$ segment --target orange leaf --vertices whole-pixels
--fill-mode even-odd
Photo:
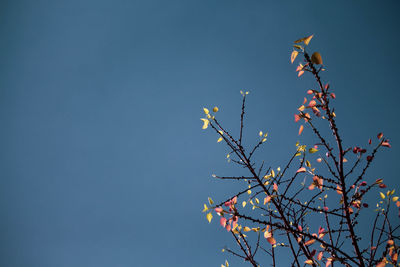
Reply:
[[[304,262],[304,263],[308,265],[313,265],[313,260],[309,259]]]
[[[319,52],[314,52],[311,57],[311,62],[315,64],[323,64],[322,58]]]
[[[316,105],[316,101],[315,100],[311,100],[309,103],[309,107],[314,107]]]
[[[311,239],[306,242],[305,243],[306,246],[313,244],[316,240],[315,239]]]
[[[299,115],[298,114],[294,114],[295,122],[297,122],[301,119]]]
[[[302,131],[303,131],[304,127],[302,124],[299,129],[298,135],[301,135]]]
[[[317,257],[317,258],[319,261],[322,260],[323,255],[323,251],[321,251],[321,253],[320,251]]]
[[[306,168],[304,167],[300,167],[302,168],[298,169],[296,173],[306,172]]]
[[[291,63],[293,63],[298,54],[298,51],[294,50],[291,55]]]
[[[276,244],[276,240],[272,237],[268,237],[270,238],[267,238],[267,240],[271,245],[275,245]]]
[[[264,205],[270,201],[272,199],[270,198],[272,197],[268,196],[264,198]]]

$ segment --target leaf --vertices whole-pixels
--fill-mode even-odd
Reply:
[[[299,45],[293,45],[293,47],[298,49],[303,50],[303,47]]]
[[[243,228],[244,233],[245,232],[247,232],[251,231],[251,228],[250,228],[246,226]]]
[[[306,168],[304,167],[302,167],[298,169],[296,173],[299,173],[306,172]]]
[[[217,141],[217,143],[221,142],[223,139],[223,137],[219,137]]]
[[[400,198],[396,196],[392,198],[392,201],[395,202]]]
[[[200,119],[204,122],[203,123],[202,129],[207,129],[209,124],[209,120],[204,118],[202,118]]]
[[[271,174],[273,178],[275,177],[275,173],[273,169],[271,169]]]
[[[323,251],[319,252],[319,253],[317,257],[318,260],[321,261],[323,257]]]
[[[309,151],[310,155],[311,154],[318,152],[318,149],[314,148],[310,148]]]
[[[303,244],[307,246],[313,244],[316,240],[315,239],[311,239],[309,240]]]
[[[291,63],[293,63],[297,56],[299,52],[295,50],[293,50],[293,52],[291,54]]]
[[[247,202],[245,201],[242,202],[242,207],[244,208],[246,206]]]
[[[278,186],[275,182],[273,185],[273,190],[277,192],[278,190]]]
[[[295,43],[295,44],[303,42],[305,45],[308,45],[313,36],[313,35],[305,37],[299,39],[293,42]]]
[[[265,205],[272,199],[270,198],[272,197],[268,196],[264,198],[264,205]]]
[[[313,107],[316,106],[316,101],[315,100],[311,100],[309,103],[309,107]]]
[[[220,222],[221,226],[224,227],[225,227],[227,223],[227,219],[225,217],[221,217]]]
[[[391,146],[389,142],[387,141],[383,142],[382,142],[381,146],[382,144],[382,146],[391,148]]]
[[[210,205],[213,205],[214,201],[209,197],[208,196],[208,201]]]
[[[322,58],[319,52],[314,52],[311,57],[311,62],[315,64],[323,64]]]
[[[206,217],[209,223],[211,223],[211,221],[213,217],[213,216],[211,212],[207,214]]]
[[[272,237],[268,237],[267,240],[271,245],[275,245],[276,243],[276,239],[275,241],[274,237],[270,236]]]
[[[380,193],[380,197],[383,199],[385,199],[385,193],[384,195],[381,191]]]
[[[314,261],[313,263],[313,260],[309,259],[304,262],[304,263],[308,265],[313,265]]]
[[[294,114],[295,122],[297,122],[301,119],[299,115],[298,114]]]
[[[203,110],[206,115],[209,114],[209,110],[207,108],[203,108]]]
[[[304,127],[302,124],[299,128],[299,129],[298,135],[302,135],[301,134],[304,129]],[[204,129],[204,128],[203,127],[203,129]]]
[[[306,37],[304,41],[302,42],[307,46],[313,37],[313,35]]]
[[[202,212],[205,212],[209,210],[206,204],[204,204],[204,208]]]
[[[216,105],[213,109],[213,113],[214,111],[215,113],[219,111],[219,109]]]

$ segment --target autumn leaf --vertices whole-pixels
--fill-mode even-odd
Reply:
[[[291,53],[291,63],[293,63],[299,52],[295,50]]]
[[[303,42],[305,45],[308,45],[310,41],[313,37],[313,35],[309,36],[306,37],[302,38],[301,38],[293,42],[295,43],[295,44]]]
[[[298,169],[296,173],[299,173],[306,172],[306,168],[304,167],[302,167]]]
[[[203,123],[202,129],[207,129],[209,124],[209,120],[204,118],[202,118],[200,119],[204,122]]]
[[[209,223],[211,223],[211,221],[213,217],[213,216],[211,212],[207,214],[206,217]]]
[[[271,245],[275,245],[276,243],[276,239],[275,241],[274,237],[270,236],[272,237],[268,237],[267,240]]]
[[[319,52],[314,52],[311,57],[311,62],[315,64],[323,64],[322,58]]]
[[[313,265],[314,261],[313,263],[313,260],[309,259],[304,262],[304,263],[308,265]]]
[[[302,124],[299,128],[299,129],[298,135],[302,135],[301,134],[304,129],[304,127]]]

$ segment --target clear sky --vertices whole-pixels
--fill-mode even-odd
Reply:
[[[399,187],[400,126],[398,117],[400,58],[399,47],[400,5],[398,1],[271,1],[206,0],[132,1],[112,0],[22,1],[0,1],[0,37],[0,266],[15,267],[43,267],[218,266],[227,259],[238,267],[244,264],[219,252],[232,238],[214,222],[210,226],[201,211],[208,196],[222,200],[234,191],[232,185],[211,180],[211,173],[235,174],[225,158],[227,150],[210,131],[201,130],[202,107],[219,105],[221,118],[229,128],[237,129],[240,111],[240,90],[250,90],[245,137],[256,136],[259,130],[268,130],[270,138],[265,149],[257,156],[277,166],[284,163],[298,138],[293,116],[306,91],[314,85],[308,77],[298,79],[289,59],[293,40],[315,33],[310,48],[320,51],[327,67],[323,79],[330,82],[337,96],[335,103],[339,126],[347,146],[362,145],[381,130],[391,139],[392,149],[380,153],[369,179],[385,177],[389,187]],[[306,143],[311,135],[306,129],[300,140]]]

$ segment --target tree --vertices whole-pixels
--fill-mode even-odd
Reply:
[[[310,147],[297,143],[296,148],[283,168],[274,168],[254,160],[254,153],[267,141],[267,133],[259,132],[259,143],[248,149],[243,139],[244,117],[248,92],[241,91],[242,101],[239,136],[235,138],[216,118],[217,106],[211,111],[204,107],[203,129],[211,128],[219,135],[218,143],[222,141],[229,147],[228,159],[247,170],[248,175],[228,176],[212,175],[215,179],[242,183],[243,189],[217,205],[210,197],[204,207],[207,220],[211,223],[214,214],[218,215],[220,225],[230,233],[237,245],[237,249],[225,248],[226,252],[241,258],[253,266],[266,265],[257,261],[258,255],[265,253],[269,255],[273,266],[280,266],[276,254],[277,250],[287,250],[292,258],[292,266],[335,266],[384,266],[388,264],[396,266],[398,262],[399,244],[398,226],[393,221],[393,214],[400,206],[399,197],[394,195],[395,190],[387,190],[382,178],[371,181],[365,178],[367,171],[371,166],[379,149],[391,147],[388,139],[381,133],[369,140],[365,147],[345,147],[336,123],[336,117],[332,103],[336,97],[329,85],[324,83],[320,75],[324,68],[321,55],[317,52],[309,54],[307,48],[313,35],[294,41],[291,63],[299,56],[303,59],[296,69],[299,77],[306,73],[312,75],[316,83],[316,89],[308,90],[303,103],[298,109],[294,117],[295,122],[301,122],[298,134],[302,134],[305,124],[314,134],[317,142]],[[359,233],[360,214],[365,212],[372,215],[370,233]],[[365,200],[370,193],[377,198],[376,207],[369,207]],[[329,130],[332,136],[324,134],[323,127]],[[229,266],[228,261],[221,266]],[[316,154],[325,155],[316,158]]]

